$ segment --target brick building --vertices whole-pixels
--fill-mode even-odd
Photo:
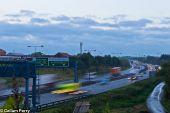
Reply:
[[[6,51],[2,49],[0,49],[0,56],[5,56],[6,55]]]

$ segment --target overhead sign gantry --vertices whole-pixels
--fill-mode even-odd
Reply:
[[[33,58],[33,62],[34,60],[37,64],[37,66],[41,66],[44,67],[42,66],[56,67],[69,67],[69,58],[63,58],[49,57],[50,58],[46,57],[35,57],[37,58]]]
[[[26,105],[29,105],[29,78],[33,78],[32,81],[33,79],[32,92],[32,109],[34,113],[36,109],[36,69],[35,71],[36,63],[34,62],[27,61],[23,60],[11,59],[6,60],[2,59],[0,59],[0,77],[9,77],[24,78],[26,83],[25,84],[25,101]]]
[[[35,57],[31,59],[33,60],[31,61],[35,61],[36,63],[36,67],[39,68],[74,68],[74,82],[78,82],[77,68],[78,66],[77,67],[78,62],[77,61],[71,62],[70,62],[69,58],[53,57]]]
[[[38,93],[36,91],[37,87],[36,89],[37,83],[36,85],[37,80],[36,71],[37,68],[67,68],[71,67],[74,68],[74,82],[78,82],[77,67],[77,61],[75,61],[70,64],[69,58],[64,58],[48,57],[44,57],[30,58],[33,60],[29,61],[28,61],[27,57],[19,57],[7,56],[3,56],[5,57],[0,57],[0,77],[8,77],[25,78],[25,100],[27,105],[29,105],[29,78],[33,78],[32,92],[31,96],[32,100],[32,109],[34,113],[36,110],[36,103],[37,105],[36,99],[37,101],[36,97]]]

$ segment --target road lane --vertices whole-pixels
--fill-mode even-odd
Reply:
[[[112,81],[107,83],[108,84],[102,85],[99,83],[87,86],[81,87],[81,91],[82,90],[88,91],[88,94],[97,94],[105,92],[109,90],[110,90],[122,87],[127,85],[132,84],[138,81],[146,79],[149,77],[146,73],[143,77],[139,77],[138,80],[130,81],[126,78],[121,79]],[[41,94],[40,97],[41,98],[40,101],[40,105],[43,104],[45,104],[51,102],[62,100],[74,97],[76,95],[70,95],[66,94],[64,95],[58,94],[44,93],[46,94]]]
[[[12,93],[12,88],[7,88],[9,89],[0,90],[0,95],[1,97],[9,95],[13,94]],[[108,74],[104,74],[100,76],[99,76],[96,78],[91,80],[96,81],[100,81],[104,79],[109,78],[111,76],[108,72]],[[66,80],[68,81],[55,82],[58,84],[63,84],[72,83],[75,81],[71,80]],[[90,80],[86,79],[83,78],[79,80],[80,83],[85,82]],[[25,92],[25,87],[21,87],[19,88],[20,92]],[[129,72],[132,68],[129,69],[121,72],[123,73],[121,74],[125,74]],[[41,76],[40,79],[47,79],[47,80],[42,80],[46,82],[44,83],[48,82],[49,79],[46,78],[48,77],[43,78],[45,77],[42,78]],[[46,75],[39,75],[42,76],[46,76],[47,75],[47,76],[52,75],[54,74],[44,74]],[[31,90],[31,86],[29,89]],[[54,77],[53,75],[52,77]]]
[[[151,94],[147,100],[147,105],[149,110],[153,113],[166,113],[163,106],[161,105],[160,101],[162,97],[163,91],[162,93],[163,86],[164,88],[165,83],[161,82],[163,83],[161,83],[156,86]]]
[[[146,79],[148,78],[148,74],[145,74],[143,77],[139,77],[138,80],[133,80],[135,81],[131,82],[126,78],[121,79],[108,82],[107,84],[102,85],[99,83],[87,86],[82,87],[81,89],[89,92],[87,93],[90,94],[96,94],[105,92],[112,89],[120,88],[120,87],[128,85],[141,80]],[[48,93],[40,94],[40,104],[44,104],[52,102],[57,101],[68,99],[76,96],[77,95],[72,95],[64,94],[66,95],[56,94],[51,94],[50,92]],[[101,81],[104,79],[110,79],[108,78],[112,76],[109,74],[105,74],[102,76],[100,76],[94,79],[94,80]],[[122,74],[126,74],[130,72],[132,69],[133,71],[133,65],[132,68],[128,69],[129,70],[122,71]],[[59,83],[70,83],[74,81],[70,80],[68,81],[64,81]],[[88,81],[89,80],[81,79],[80,78],[80,82]],[[9,93],[10,91],[8,90],[7,92]]]

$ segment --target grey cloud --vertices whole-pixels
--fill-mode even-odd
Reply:
[[[170,19],[170,17],[165,17],[165,19]]]
[[[21,22],[21,20],[17,18],[10,18],[12,19],[8,19],[8,21],[15,22]]]
[[[23,36],[31,33],[31,35],[32,35],[46,39],[50,39],[52,40],[57,38],[57,37],[61,38],[67,36],[72,36],[79,37],[87,35],[87,34],[93,37],[99,37],[103,36],[110,37],[114,36],[117,37],[127,37],[129,34],[131,37],[131,34],[127,32],[120,31],[104,30],[91,29],[87,27],[76,27],[66,24],[51,24],[42,26],[26,24],[16,24],[0,23],[0,28],[2,28],[4,29],[0,31],[0,35],[3,36]]]
[[[32,16],[36,14],[34,11],[28,10],[21,10],[20,13],[21,15],[26,16]]]
[[[70,21],[70,23],[77,24],[81,26],[90,27],[90,26],[94,26],[107,27],[116,27],[116,25],[108,23],[100,23],[94,20],[89,18],[77,17],[73,17]]]
[[[144,34],[139,32],[135,32],[136,28],[140,28],[140,26],[142,27],[148,23],[152,22],[146,20],[148,19],[144,19],[130,23],[127,25],[135,26],[134,23],[143,23],[131,30],[120,30],[122,29],[114,30],[107,30],[93,29],[87,26],[95,25],[97,26],[101,25],[106,26],[115,26],[109,23],[99,23],[94,20],[83,18],[84,17],[79,18],[75,18],[69,17],[73,20],[67,23],[53,24],[46,24],[42,26],[26,23],[28,24],[11,24],[3,22],[0,22],[0,37],[8,37],[5,42],[1,41],[0,43],[2,47],[7,47],[7,40],[10,40],[10,38],[14,37],[18,37],[16,41],[14,39],[16,38],[13,38],[12,42],[9,41],[11,43],[9,44],[17,42],[18,48],[18,49],[22,47],[23,45],[22,41],[25,41],[24,42],[24,46],[25,45],[31,44],[31,41],[29,41],[27,44],[26,40],[31,40],[36,41],[34,40],[38,39],[40,43],[46,45],[48,49],[46,51],[48,52],[63,51],[67,50],[71,52],[75,51],[76,48],[78,48],[78,42],[83,41],[84,44],[85,42],[86,48],[94,48],[98,49],[102,51],[106,51],[106,50],[110,52],[114,50],[115,48],[123,50],[128,53],[132,52],[138,52],[138,50],[145,51],[147,51],[146,48],[154,44],[157,44],[152,48],[155,50],[160,49],[156,47],[158,46],[162,48],[169,44],[167,42],[166,45],[159,44],[159,40],[162,41],[161,37],[164,37],[165,41],[169,40],[170,35],[168,34],[153,34],[155,35],[148,34]],[[32,18],[31,22],[45,23],[49,21],[48,20],[41,18]],[[145,33],[146,32],[160,29],[156,28],[148,29],[143,29]],[[153,39],[150,41],[147,42],[149,43],[136,43],[148,40],[148,37]],[[71,24],[74,23],[80,25],[80,27],[75,27],[75,26]],[[168,29],[163,29],[165,30],[161,32],[166,32],[170,30]],[[17,41],[21,38],[22,40],[21,41]],[[152,42],[151,41],[154,41],[154,39],[158,41]],[[124,21],[128,23],[128,20]],[[26,38],[25,40],[22,39],[22,38]],[[28,38],[27,39],[28,36],[32,36]]]
[[[160,21],[162,22],[160,23],[165,24],[170,24],[170,17],[166,17]]]
[[[71,21],[73,23],[87,25],[93,25],[98,24],[96,21],[88,18],[78,17],[73,17]]]
[[[139,19],[141,20],[133,21],[122,21],[118,23],[119,26],[126,27],[131,27],[140,28],[144,27],[148,24],[152,23],[152,21],[148,19]]]
[[[11,17],[20,17],[22,15],[18,14],[7,14],[4,16]]]
[[[63,16],[59,16],[53,17],[50,19],[57,21],[66,21],[70,20],[70,17],[62,15]]]
[[[7,14],[4,16],[11,17],[17,17],[15,18],[25,16],[31,17],[36,14],[34,11],[28,10],[21,10],[21,11],[15,14]]]
[[[49,20],[42,18],[31,18],[30,22],[33,23],[38,23],[42,24],[45,23],[49,23]]]
[[[126,15],[122,15],[124,14],[120,15],[116,15],[109,18],[104,18],[107,19],[113,19],[115,21],[123,19],[128,16]]]
[[[67,24],[75,24],[81,26],[87,26],[85,27],[90,26],[95,26],[110,27],[116,27],[116,25],[108,23],[100,23],[96,21],[93,19],[81,17],[70,17],[62,15],[63,16],[52,17],[51,19],[56,21],[60,21],[67,22]]]
[[[0,24],[1,32],[0,30],[0,35],[11,36],[23,36],[29,34],[39,37],[41,37],[45,39],[55,39],[56,37],[73,36],[79,37],[83,36],[87,34],[93,37],[103,37],[101,36],[108,37],[118,37],[119,39],[123,39],[130,40],[137,37],[142,35],[142,33],[134,32],[134,30],[113,30],[105,30],[93,29],[89,27],[83,26],[79,27],[76,27],[71,24],[67,23],[55,24],[49,24],[41,26],[36,25],[32,24],[10,24],[3,22],[1,22]],[[36,23],[45,23],[49,21],[41,18],[33,18],[32,17],[31,22]],[[154,30],[152,29],[146,29],[146,31],[145,32]],[[108,26],[111,25],[106,23],[102,25]],[[169,29],[164,29],[164,31],[169,31]]]
[[[145,28],[146,32],[147,30],[152,31],[159,31],[163,33],[164,32],[170,32],[170,28],[166,27],[160,27],[162,28],[156,27],[153,27],[149,28]]]

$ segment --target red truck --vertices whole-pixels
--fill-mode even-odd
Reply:
[[[121,68],[119,67],[115,67],[111,69],[111,75],[114,76],[119,76],[121,71]]]

